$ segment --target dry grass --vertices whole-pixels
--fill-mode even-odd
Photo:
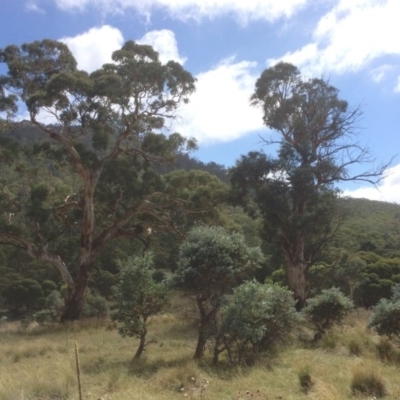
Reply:
[[[78,340],[81,371],[83,398],[90,400],[130,400],[134,399],[147,400],[159,399],[242,400],[248,398],[298,400],[302,399],[321,400],[340,400],[353,398],[350,387],[354,370],[375,370],[384,381],[388,393],[385,398],[389,400],[400,399],[400,368],[398,364],[380,360],[375,347],[380,339],[365,329],[368,315],[357,312],[348,318],[344,326],[333,330],[327,343],[316,348],[294,337],[291,343],[278,351],[277,355],[264,358],[251,368],[231,366],[223,359],[218,369],[211,365],[211,354],[207,353],[205,359],[200,364],[192,361],[196,338],[193,321],[180,319],[180,315],[174,308],[172,313],[153,318],[149,330],[149,339],[156,340],[149,347],[143,359],[132,365],[130,360],[137,346],[136,339],[121,338],[110,323],[95,323],[88,321],[64,327],[40,327],[30,333],[21,331],[18,324],[12,323],[0,329],[0,400],[35,400],[78,399],[74,353],[74,343]],[[299,384],[299,372],[309,365],[313,383],[311,390],[306,394]],[[349,353],[349,342],[359,350],[356,356]]]

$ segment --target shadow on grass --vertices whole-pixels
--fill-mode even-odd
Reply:
[[[227,381],[233,380],[239,377],[244,377],[248,375],[256,368],[262,368],[271,371],[276,363],[278,353],[275,349],[271,349],[268,351],[263,352],[240,364],[235,364],[231,362],[226,358],[221,358],[217,365],[214,365],[211,358],[202,360],[198,362],[198,367],[203,371],[210,376],[215,376],[222,380]]]
[[[192,360],[192,357],[185,356],[172,360],[166,361],[162,359],[158,359],[150,361],[146,360],[146,358],[134,360],[130,361],[132,362],[127,363],[129,374],[134,375],[138,377],[145,378],[149,378],[153,375],[164,369],[168,369],[178,367],[182,367]]]

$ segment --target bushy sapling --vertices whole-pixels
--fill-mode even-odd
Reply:
[[[193,297],[198,308],[200,324],[194,359],[202,358],[207,340],[215,334],[215,325],[218,312],[224,303],[226,294],[242,280],[250,277],[263,260],[260,248],[251,248],[246,245],[244,237],[238,233],[230,233],[221,227],[204,227],[200,226],[191,230],[180,249],[179,266],[176,275],[177,282],[187,293]]]
[[[148,329],[148,320],[150,316],[157,314],[163,310],[168,304],[169,300],[169,294],[166,285],[162,282],[157,283],[153,279],[153,263],[151,254],[147,253],[142,257],[132,257],[123,262],[119,262],[120,271],[119,282],[113,289],[117,307],[117,310],[112,318],[122,324],[118,330],[122,336],[135,337],[140,339],[139,345],[133,359],[139,358],[146,346],[146,337]]]
[[[322,290],[322,293],[307,301],[307,305],[303,311],[304,315],[308,317],[315,327],[316,333],[314,337],[314,341],[317,341],[322,338],[326,331],[336,324],[340,323],[354,306],[353,302],[347,297],[337,288],[333,287],[334,288]]]
[[[218,362],[218,354],[225,350],[228,352],[231,361],[236,361],[241,362],[250,354],[255,355],[261,350],[269,347],[286,338],[300,318],[295,309],[295,305],[292,294],[288,290],[277,285],[267,284],[261,284],[255,281],[247,281],[235,289],[231,301],[223,308],[221,330],[217,337],[214,352],[214,363]]]
[[[390,338],[394,338],[400,339],[400,284],[396,284],[393,289],[393,293],[391,299],[381,299],[377,305],[373,309],[373,313],[369,323],[369,327],[375,329],[379,335],[385,335]]]

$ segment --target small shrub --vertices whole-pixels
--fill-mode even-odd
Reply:
[[[117,310],[113,316],[114,320],[122,323],[118,330],[121,336],[136,337],[140,339],[139,346],[135,354],[134,359],[139,358],[147,345],[146,339],[148,328],[149,317],[162,311],[169,303],[169,293],[165,283],[156,283],[153,279],[153,262],[151,254],[147,253],[142,257],[134,257],[130,258],[123,263],[119,263],[121,270],[118,283],[113,289],[117,306]]]
[[[268,348],[287,337],[300,317],[295,309],[291,292],[277,285],[264,285],[254,281],[249,281],[236,288],[230,302],[223,310],[221,328],[216,340],[214,351],[214,363],[216,363],[220,352],[227,351],[232,362],[234,356],[238,362],[248,359],[249,354],[252,359],[259,351]]]
[[[400,300],[394,302],[391,300],[385,299],[381,299],[377,305],[373,309],[373,313],[370,320],[369,324],[369,328],[374,328],[379,335],[386,335],[391,338],[396,337],[400,339]]]
[[[298,376],[300,385],[303,392],[307,393],[311,390],[313,386],[313,382],[311,374],[311,370],[309,366],[305,366],[298,372]]]
[[[353,373],[351,384],[351,390],[352,394],[357,395],[364,395],[373,396],[378,398],[386,396],[386,387],[384,382],[382,378],[379,373],[374,370],[368,370],[357,368]]]
[[[322,290],[321,294],[313,298],[308,300],[307,305],[303,312],[310,320],[314,324],[316,331],[314,338],[314,340],[320,340],[327,330],[335,324],[340,323],[354,306],[353,302],[348,298],[337,288],[332,288],[330,289]]]

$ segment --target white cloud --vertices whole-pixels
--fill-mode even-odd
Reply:
[[[400,203],[400,164],[398,164],[393,167],[388,169],[384,179],[378,186],[377,188],[371,187],[362,187],[358,189],[352,190],[345,190],[342,195],[357,198],[366,198],[372,200]]]
[[[394,89],[395,92],[399,92],[400,94],[400,74],[397,78],[397,83]]]
[[[123,44],[124,40],[121,32],[116,28],[108,25],[104,25],[97,28],[92,28],[88,31],[74,37],[65,37],[60,39],[60,41],[66,44],[70,49],[78,63],[78,68],[86,71],[91,72],[101,67],[105,63],[111,62],[111,58],[112,52],[120,48]]]
[[[187,59],[179,55],[178,48],[174,32],[165,29],[163,30],[157,30],[151,31],[145,34],[141,39],[137,40],[137,43],[142,44],[146,44],[150,45],[159,53],[160,61],[163,63],[173,60],[183,65]]]
[[[287,53],[279,59],[291,62],[298,66],[307,73],[314,75],[319,75],[330,72],[341,73],[360,70],[372,62],[384,56],[400,56],[400,25],[399,21],[400,9],[400,0],[340,0],[334,8],[321,18],[313,34],[313,41],[296,51]],[[278,59],[269,59],[267,63],[272,64],[276,63]]]
[[[394,66],[392,65],[385,64],[378,67],[374,68],[370,71],[371,78],[372,78],[374,82],[378,83],[385,79],[389,72],[393,70]]]
[[[255,82],[258,76],[258,71],[254,71],[256,63],[246,61],[236,62],[232,57],[222,62],[214,68],[197,75],[196,92],[191,96],[190,103],[182,106],[178,113],[181,117],[171,128],[189,137],[196,137],[200,143],[223,142],[233,140],[262,128],[262,116],[260,110],[250,107],[249,99],[254,89]],[[82,34],[74,37],[60,39],[69,46],[78,62],[78,67],[90,72],[100,67],[103,63],[111,61],[111,52],[122,46],[123,38],[121,32],[115,28],[106,25],[99,28],[93,28]],[[161,61],[165,62],[172,59],[184,64],[185,58],[179,55],[178,46],[173,32],[169,30],[149,31],[136,42],[150,44],[159,52]]]
[[[29,11],[31,11],[36,12],[40,14],[44,14],[46,12],[41,8],[40,8],[36,2],[32,0],[30,0],[25,4],[25,8]]]
[[[222,62],[214,68],[196,76],[197,80],[196,91],[190,98],[190,103],[181,107],[179,114],[183,116],[183,120],[179,121],[173,128],[184,135],[197,138],[200,143],[225,142],[233,140],[263,128],[261,111],[249,106],[249,99],[254,89],[255,81],[257,77],[252,71],[256,64],[248,61],[235,62],[233,57]]]
[[[58,7],[64,10],[76,10],[83,11],[89,7],[93,7],[106,13],[121,13],[128,8],[133,9],[145,15],[149,15],[154,9],[160,9],[166,11],[173,17],[184,20],[199,20],[202,18],[212,18],[226,14],[234,14],[243,24],[251,20],[261,20],[274,21],[283,17],[290,18],[310,0],[198,0],[54,0]]]
[[[104,26],[92,28],[83,33],[73,37],[64,37],[59,40],[68,45],[78,63],[78,68],[86,71],[91,72],[99,68],[105,63],[112,62],[111,56],[114,51],[122,47],[124,40],[123,36],[119,29],[108,25],[102,25]],[[165,63],[171,59],[183,64],[187,59],[179,55],[175,34],[169,30],[160,30],[158,31],[151,31],[147,33],[141,38],[137,40],[137,43],[146,44],[153,46],[155,50],[159,52],[160,61]]]

